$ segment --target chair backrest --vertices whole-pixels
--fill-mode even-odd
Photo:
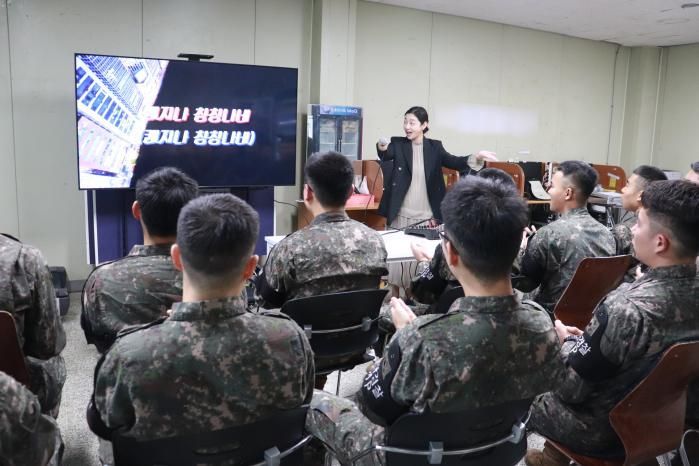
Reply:
[[[363,352],[378,340],[378,315],[388,289],[367,289],[334,293],[290,300],[283,305],[281,311],[289,316],[305,330],[316,357],[327,357],[346,356]]]
[[[437,304],[434,314],[444,314],[448,312],[451,306],[455,300],[464,297],[464,292],[462,286],[456,286],[445,291],[440,297]]]
[[[554,315],[566,325],[584,329],[592,318],[593,311],[599,303],[608,293],[619,285],[630,265],[632,259],[630,255],[607,257],[585,258],[579,264],[572,279],[559,299],[554,309]]]
[[[149,466],[154,465],[173,466],[203,464],[221,464],[250,465],[264,463],[266,452],[275,448],[281,452],[284,458],[279,464],[287,466],[301,465],[303,461],[301,446],[311,438],[304,436],[304,426],[308,405],[280,412],[268,418],[249,424],[216,431],[159,439],[141,441],[115,433],[112,438],[115,466]]]
[[[678,447],[681,441],[684,429],[688,384],[699,375],[699,342],[677,343],[666,350],[659,362],[646,378],[639,383],[631,392],[614,407],[610,413],[610,422],[623,443],[626,454],[625,465],[639,464]]]
[[[0,371],[4,372],[11,376],[19,382],[27,386],[29,385],[29,375],[28,370],[23,352],[19,342],[16,326],[13,316],[8,311],[0,311]]]
[[[592,164],[592,166],[596,171],[598,175],[598,183],[605,189],[610,189],[620,193],[623,187],[625,186],[627,179],[625,172],[622,167],[612,165]]]
[[[446,189],[448,190],[459,180],[460,176],[459,172],[456,170],[445,168],[443,166],[442,171]]]
[[[458,450],[493,442],[511,434],[514,425],[526,420],[532,399],[507,402],[503,404],[471,410],[451,413],[433,413],[421,414],[409,413],[402,416],[391,425],[386,434],[386,446],[412,449],[429,450],[430,442],[441,442],[445,453],[440,464],[451,465],[484,466],[511,466],[516,464],[525,456],[527,444],[525,435],[518,443],[507,442],[478,453],[450,456],[445,454],[450,450]],[[427,462],[424,456],[417,456],[386,452],[387,465],[416,466],[424,466]]]
[[[525,185],[525,176],[524,172],[522,168],[519,164],[515,163],[503,162],[487,161],[486,166],[490,168],[495,168],[500,169],[504,171],[512,177],[520,194],[520,195],[524,195]]]

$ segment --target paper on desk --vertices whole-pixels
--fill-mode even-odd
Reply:
[[[549,194],[548,194],[540,181],[534,180],[529,181],[530,184],[532,195],[538,199],[543,200],[550,200],[551,198]]]

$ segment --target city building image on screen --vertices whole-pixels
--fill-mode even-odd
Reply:
[[[84,54],[75,54],[78,171],[80,189],[133,188],[138,179],[154,169],[165,165],[178,167],[193,177],[204,187],[293,185],[295,181],[297,116],[297,69],[287,68]]]

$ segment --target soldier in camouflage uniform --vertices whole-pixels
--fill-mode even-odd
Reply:
[[[0,310],[6,310],[14,317],[18,333],[18,338],[27,362],[30,380],[30,390],[38,397],[43,413],[49,413],[55,417],[58,415],[62,389],[66,376],[65,362],[60,354],[66,343],[66,336],[62,325],[49,270],[45,260],[37,249],[0,234]]]
[[[350,162],[341,154],[329,152],[315,155],[308,159],[305,169],[304,203],[315,217],[310,225],[289,235],[277,244],[268,255],[262,275],[257,282],[257,291],[261,298],[263,306],[268,308],[281,307],[284,302],[291,299],[335,292],[372,288],[378,288],[381,277],[387,273],[386,264],[387,253],[381,236],[374,230],[348,217],[343,208],[352,191],[353,171]]]
[[[641,206],[640,201],[642,192],[649,183],[656,181],[666,180],[668,178],[663,171],[655,167],[647,165],[641,165],[634,170],[632,175],[628,178],[627,183],[622,189],[621,197],[622,203],[622,207],[628,212],[632,214],[629,218],[614,226],[612,230],[616,243],[616,254],[621,255],[634,254],[632,242],[633,235],[631,229],[636,222],[636,218],[637,212]],[[624,281],[629,282],[633,282],[636,278],[636,269],[640,263],[634,256],[626,275]]]
[[[578,453],[594,456],[624,455],[623,447],[609,422],[609,411],[641,381],[668,347],[680,341],[699,339],[699,280],[696,275],[695,259],[699,248],[699,187],[686,181],[656,181],[647,186],[643,192],[637,224],[633,228],[633,244],[637,258],[651,268],[642,277],[611,292],[598,306],[584,332],[557,323],[557,331],[564,342],[561,352],[567,367],[566,378],[557,389],[538,398],[533,407],[530,425],[532,429]],[[546,444],[543,452],[529,451],[526,463],[531,466],[567,465],[569,461]]]
[[[21,384],[4,372],[0,372],[0,464],[8,466],[47,465],[52,466],[60,464],[63,448],[59,429],[54,419],[41,413],[41,408],[37,397]]]
[[[88,278],[83,289],[81,323],[88,342],[94,344],[102,354],[110,347],[119,331],[127,326],[148,323],[164,315],[173,303],[182,299],[182,275],[173,267],[170,257],[170,249],[175,239],[177,218],[182,207],[197,195],[198,187],[195,181],[177,169],[168,167],[159,169],[139,180],[136,186],[136,199],[132,206],[132,213],[142,226],[144,245],[134,245],[127,257],[96,268]]]
[[[529,399],[553,387],[563,371],[558,340],[548,314],[535,303],[522,302],[514,296],[509,274],[528,217],[526,204],[515,190],[501,183],[470,177],[457,183],[446,196],[441,207],[445,223],[445,231],[442,244],[449,267],[465,290],[466,297],[456,300],[447,314],[416,317],[400,299],[392,298],[392,313],[397,332],[387,347],[385,356],[366,377],[357,397],[358,404],[319,391],[315,391],[307,421],[307,429],[333,449],[344,464],[353,456],[383,441],[384,426],[389,426],[403,413],[428,411],[438,413],[467,410],[496,405],[511,401]],[[383,464],[383,455],[375,454],[364,458],[362,465]]]
[[[96,372],[93,402],[88,412],[88,423],[93,431],[106,439],[116,428],[124,435],[143,440],[219,430],[253,422],[310,401],[312,393],[314,368],[310,346],[302,330],[287,317],[279,313],[249,313],[240,295],[257,262],[257,256],[251,255],[258,236],[258,216],[249,205],[230,194],[215,194],[195,199],[183,208],[178,224],[177,242],[172,251],[174,265],[183,271],[183,302],[174,304],[170,316],[140,329],[125,329],[103,358]]]
[[[587,201],[597,182],[597,173],[587,163],[578,161],[567,161],[561,163],[557,172],[552,176],[552,185],[549,191],[551,198],[551,211],[562,214],[559,219],[541,228],[528,242],[518,265],[521,274],[527,278],[531,287],[521,291],[529,291],[538,284],[539,286],[533,297],[535,301],[551,312],[573,276],[580,262],[587,257],[607,257],[615,254],[616,246],[614,238],[611,232],[588,214],[586,206]]]

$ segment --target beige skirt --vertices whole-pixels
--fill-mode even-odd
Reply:
[[[418,263],[415,259],[410,261],[394,262],[388,264],[388,284],[397,286],[404,289],[410,288],[411,281],[417,274],[417,269]],[[400,212],[390,225],[390,228],[401,229],[431,216],[431,213],[423,216],[416,215],[406,216]]]

